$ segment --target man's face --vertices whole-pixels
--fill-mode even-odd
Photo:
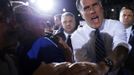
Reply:
[[[120,21],[124,24],[126,28],[132,25],[132,24],[134,20],[134,15],[132,11],[128,9],[125,9],[121,11],[120,14]]]
[[[82,15],[83,19],[85,19],[85,20],[88,24],[90,27],[95,28],[99,28],[100,27],[102,23],[104,18],[103,13],[103,9],[101,3],[97,0],[80,0],[80,5],[81,3],[82,9],[81,8],[80,12]]]
[[[75,19],[71,16],[64,16],[62,19],[62,24],[65,31],[65,32],[70,33],[72,33],[74,31],[75,27]]]
[[[61,26],[62,27],[60,18],[58,17],[54,17],[54,24],[55,22],[54,30],[58,30]]]

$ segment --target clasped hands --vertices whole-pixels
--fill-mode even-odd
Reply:
[[[62,63],[54,63],[48,64],[42,63],[39,67],[33,74],[34,75],[105,75],[108,70],[108,68],[104,65],[106,64],[100,63],[99,64],[88,62],[78,62],[74,63],[64,62]]]

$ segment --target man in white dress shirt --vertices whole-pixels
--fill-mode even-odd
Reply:
[[[105,19],[104,16],[104,11],[100,0],[77,0],[76,5],[76,6],[78,10],[81,14],[83,18],[86,22],[88,24],[83,25],[83,27],[79,27],[74,33],[71,38],[72,39],[72,43],[74,52],[74,58],[76,62],[86,61],[96,63],[103,63],[103,66],[106,66],[97,71],[103,72],[102,71],[102,70],[106,72],[102,74],[104,74],[108,72],[110,70],[114,68],[117,69],[123,61],[128,54],[129,46],[127,43],[126,34],[124,26],[118,21],[109,19]],[[95,59],[96,61],[95,54],[96,56],[95,49],[95,36],[94,38],[95,33],[94,33],[97,28],[103,36],[102,36],[106,50],[106,55],[101,62],[96,62]],[[111,73],[112,75],[116,75],[117,74]],[[110,40],[112,41],[109,41]],[[108,45],[110,46],[107,46]]]

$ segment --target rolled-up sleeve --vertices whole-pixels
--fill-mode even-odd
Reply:
[[[125,29],[122,23],[118,22],[116,24],[118,25],[115,25],[115,30],[113,34],[113,51],[114,49],[114,48],[118,46],[119,45],[121,45],[129,49],[130,50],[131,50],[131,46],[127,43],[127,38]]]

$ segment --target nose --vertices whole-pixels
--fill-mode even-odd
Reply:
[[[69,26],[70,24],[70,22],[67,22],[66,25]]]
[[[96,13],[95,12],[95,11],[94,7],[91,7],[90,10],[90,14]]]
[[[123,17],[126,19],[128,19],[128,16]]]

